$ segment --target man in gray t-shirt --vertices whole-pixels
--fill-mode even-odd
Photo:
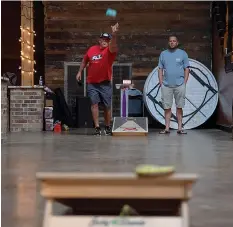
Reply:
[[[178,48],[178,40],[176,36],[169,36],[168,49],[164,51],[160,54],[159,61],[159,82],[161,86],[161,93],[162,101],[165,112],[165,125],[166,125],[165,129],[160,132],[160,134],[165,134],[169,133],[171,113],[171,110],[173,102],[173,95],[175,100],[177,109],[176,114],[178,122],[178,129],[177,133],[182,134],[187,134],[182,128],[182,124],[183,108],[185,104],[185,100],[186,84],[188,80],[189,74],[189,61],[188,56],[186,52]]]

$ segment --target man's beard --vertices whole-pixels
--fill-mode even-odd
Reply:
[[[168,49],[173,50],[177,49],[178,45],[174,46],[175,47],[171,47],[170,45],[168,45]]]

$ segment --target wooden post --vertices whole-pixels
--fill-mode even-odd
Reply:
[[[34,58],[34,37],[35,33],[33,30],[33,1],[23,0],[21,0],[21,28],[20,26],[21,32],[21,36],[20,40],[21,44],[21,85],[24,86],[33,86],[34,84],[34,63],[35,65]]]

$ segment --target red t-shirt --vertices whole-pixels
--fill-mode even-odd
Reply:
[[[84,57],[84,60],[89,63],[88,69],[87,82],[88,83],[99,83],[106,80],[111,81],[112,75],[112,65],[116,57],[116,53],[111,53],[109,49],[109,47],[102,49],[101,49],[99,45],[95,45],[95,46],[90,47]]]

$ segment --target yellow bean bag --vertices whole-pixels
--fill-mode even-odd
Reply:
[[[175,168],[172,166],[165,166],[149,165],[140,165],[136,167],[136,174],[139,176],[165,176],[173,174],[175,172]]]

